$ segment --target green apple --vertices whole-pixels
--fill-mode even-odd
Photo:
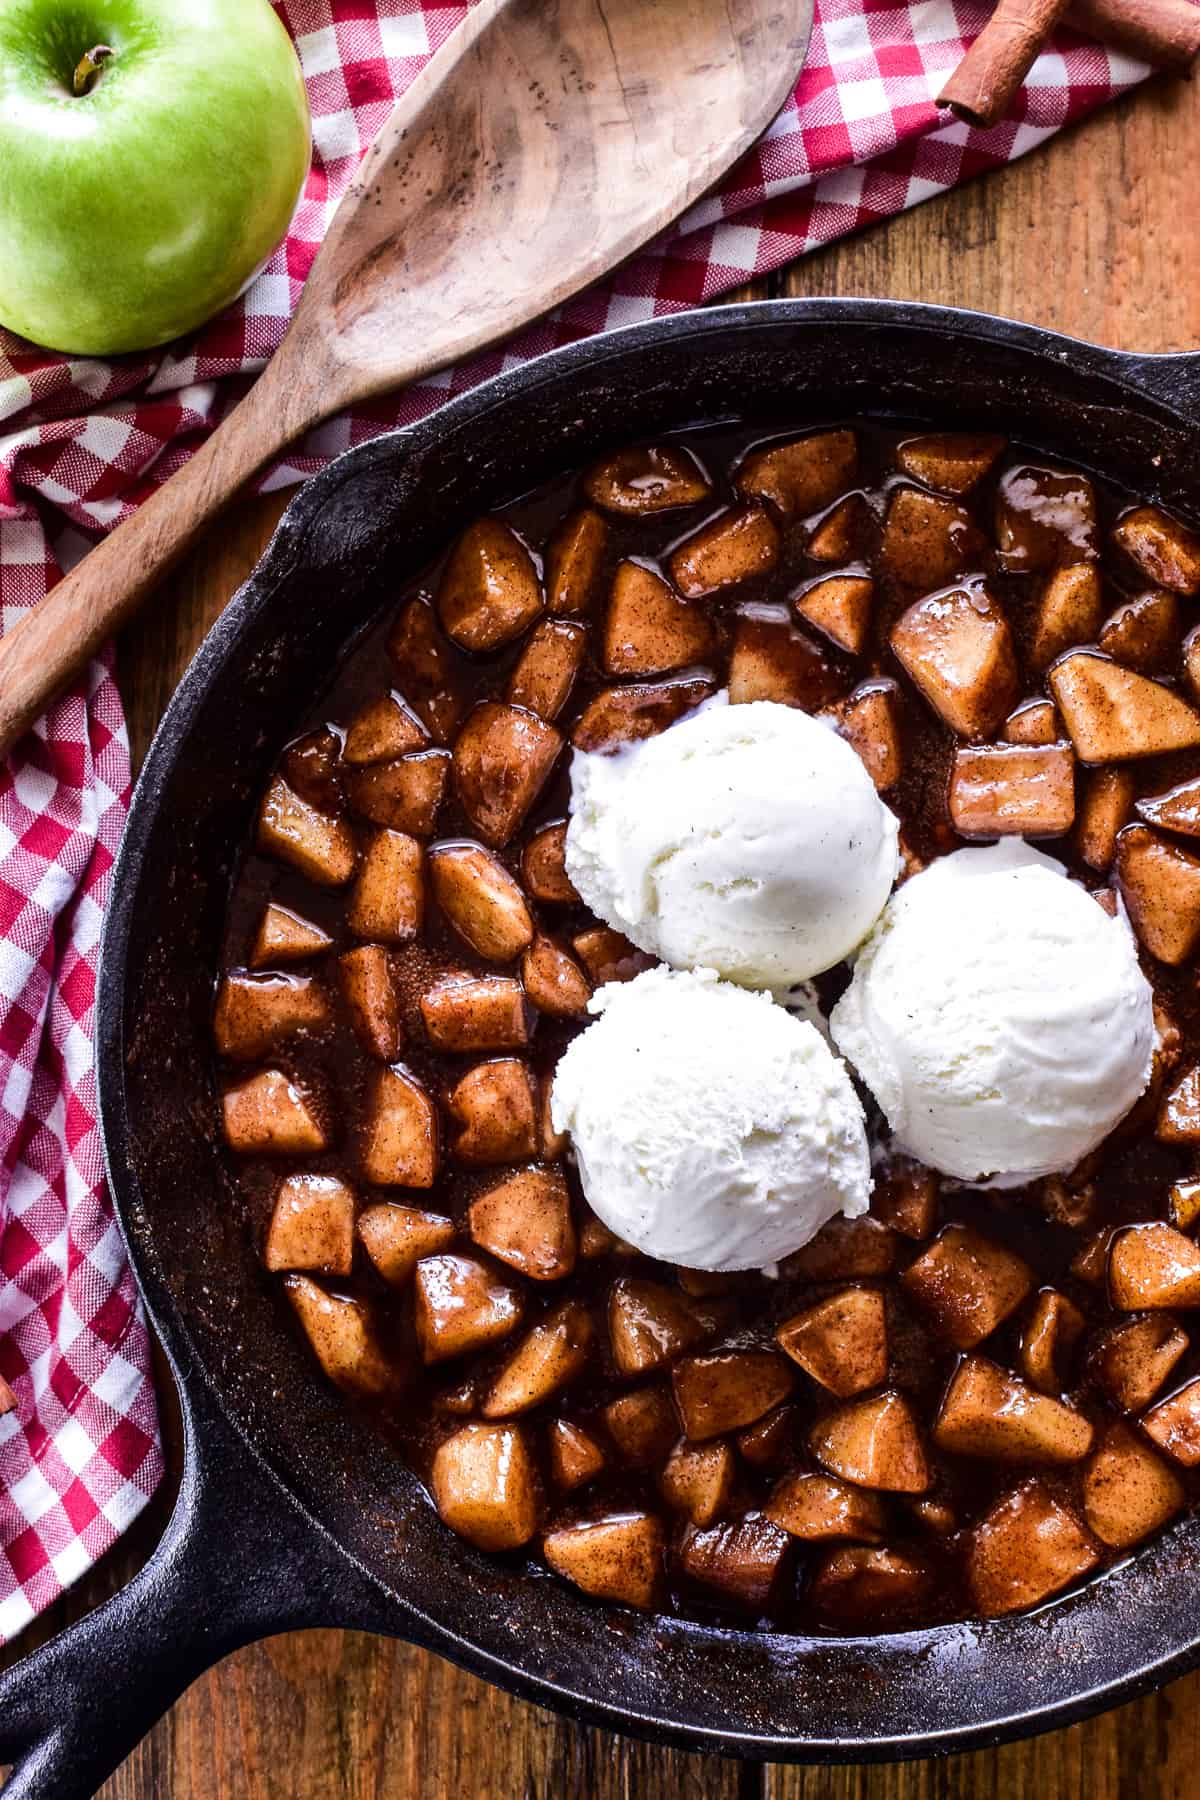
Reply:
[[[266,0],[0,0],[0,323],[43,346],[73,353],[104,355],[155,347],[198,326],[232,300],[283,237],[309,167],[310,129],[307,98],[293,44]]]

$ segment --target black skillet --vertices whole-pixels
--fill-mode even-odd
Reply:
[[[1106,1577],[1029,1617],[852,1641],[756,1635],[602,1608],[556,1580],[480,1554],[443,1528],[412,1476],[321,1379],[266,1287],[242,1221],[217,1133],[209,1039],[212,986],[227,890],[266,770],[349,640],[444,543],[456,523],[620,442],[726,417],[791,427],[874,413],[1006,431],[1193,515],[1200,514],[1200,358],[1122,355],[986,316],[888,302],[775,302],[678,316],[580,343],[495,379],[418,426],[351,451],[298,494],[258,570],[206,641],[167,713],[140,778],[115,878],[98,1003],[101,1102],[111,1182],[136,1271],[180,1388],[187,1451],[179,1505],[155,1557],[116,1598],[12,1669],[0,1682],[0,1758],[19,1761],[10,1800],[77,1800],[93,1791],[201,1670],[247,1640],[302,1625],[350,1625],[404,1637],[577,1719],[702,1750],[778,1760],[876,1760],[964,1749],[1064,1724],[1182,1673],[1200,1658],[1200,1518],[1187,1519]]]

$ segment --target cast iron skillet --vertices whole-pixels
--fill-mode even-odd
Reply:
[[[124,1592],[10,1671],[0,1684],[0,1756],[20,1762],[6,1795],[75,1800],[92,1792],[190,1682],[227,1651],[264,1634],[315,1624],[357,1626],[407,1638],[573,1718],[698,1749],[780,1760],[876,1760],[963,1749],[1069,1722],[1181,1673],[1199,1659],[1200,1518],[1183,1520],[1151,1547],[1082,1591],[1029,1617],[859,1640],[769,1637],[603,1608],[556,1580],[480,1554],[443,1528],[413,1477],[320,1378],[258,1268],[217,1131],[209,1040],[213,977],[228,885],[268,768],[343,649],[464,519],[616,444],[678,426],[736,416],[779,428],[874,412],[1006,431],[1193,515],[1200,514],[1200,358],[1121,355],[1003,320],[912,305],[831,300],[775,303],[683,315],[582,342],[500,377],[416,427],[349,452],[298,494],[257,572],[208,638],[163,720],[138,786],[114,881],[98,1006],[102,1114],[112,1186],[143,1292],[180,1387],[187,1446],[181,1495],[160,1549]]]

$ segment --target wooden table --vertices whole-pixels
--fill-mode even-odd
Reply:
[[[1034,1741],[939,1762],[835,1769],[763,1768],[651,1748],[598,1731],[580,1730],[404,1645],[351,1633],[322,1630],[248,1647],[200,1680],[104,1790],[106,1800],[591,1800],[934,1800],[1036,1794],[1043,1800],[1153,1800],[1200,1795],[1200,1674],[1088,1724]],[[1124,347],[1156,350],[1200,346],[1200,235],[1195,154],[1200,128],[1200,86],[1156,83],[1016,165],[797,265],[752,292],[894,296],[983,308]],[[260,554],[283,504],[274,499],[248,503],[220,525],[175,580],[155,610],[120,645],[120,676],[138,758],[171,691],[204,632]],[[170,1496],[162,1495],[115,1553],[46,1618],[45,1630],[57,1629],[118,1587],[149,1552],[166,1516]]]

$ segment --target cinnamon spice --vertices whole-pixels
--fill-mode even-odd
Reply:
[[[1069,27],[1158,67],[1184,73],[1200,53],[1200,7],[1191,0],[1074,0],[1065,16]]]
[[[940,92],[937,102],[974,125],[990,127],[1004,116],[1055,25],[1067,10],[1068,0],[1001,0],[991,18]]]

